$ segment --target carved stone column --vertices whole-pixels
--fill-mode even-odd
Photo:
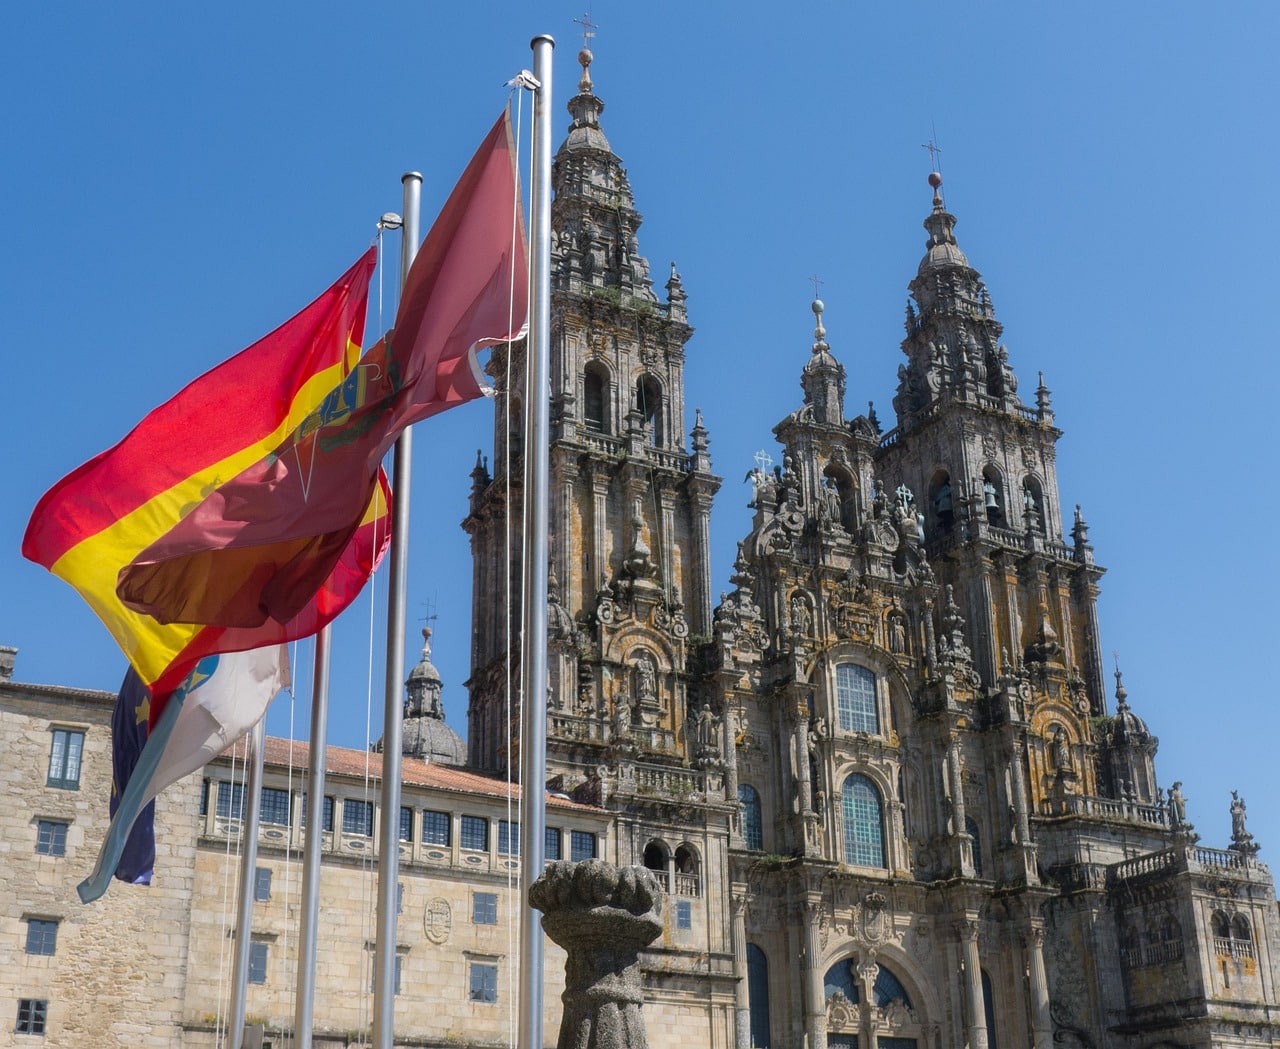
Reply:
[[[956,923],[956,930],[961,943],[964,963],[966,1000],[968,1016],[969,1049],[987,1049],[988,1043],[981,979],[981,967],[978,947],[979,921],[974,917],[968,917]]]
[[[735,1049],[749,1049],[751,1039],[750,1024],[750,1007],[745,920],[748,900],[746,886],[741,884],[732,886],[732,945],[736,983],[735,994]]]
[[[821,911],[821,899],[811,895],[804,904],[804,956],[802,962],[802,982],[804,999],[805,1031],[809,1049],[826,1049],[826,1006],[823,976],[820,966],[821,955],[819,922]]]
[[[1044,930],[1042,925],[1035,921],[1029,928],[1025,940],[1031,997],[1031,1006],[1033,1025],[1033,1049],[1052,1049],[1053,1036],[1048,985],[1043,952]]]
[[[641,867],[620,868],[595,858],[577,863],[561,861],[550,864],[529,890],[530,904],[543,912],[542,925],[548,936],[567,951],[563,1015],[557,1049],[648,1049],[642,1012],[643,990],[638,954],[662,932],[662,889],[653,873]]]
[[[874,989],[880,968],[871,956],[858,964],[855,971],[860,983],[862,1040],[859,1044],[864,1044],[870,1049],[878,1049],[879,1010],[876,1002]]]

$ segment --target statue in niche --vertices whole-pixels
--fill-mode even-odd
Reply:
[[[822,493],[827,515],[832,524],[837,526],[842,524],[842,503],[838,486],[833,478],[827,477],[824,483]]]
[[[652,658],[648,653],[644,651],[640,656],[635,665],[635,698],[637,703],[651,703],[655,701],[657,696],[656,681],[656,667]]]
[[[1069,742],[1061,725],[1055,727],[1054,733],[1051,743],[1051,761],[1056,772],[1069,774],[1074,771],[1070,752]]]
[[[889,639],[891,652],[898,655],[905,653],[906,649],[906,631],[903,616],[896,612],[890,616],[889,625]]]
[[[799,593],[792,597],[790,606],[791,624],[793,632],[799,636],[809,636],[812,625],[812,617],[806,601]]]

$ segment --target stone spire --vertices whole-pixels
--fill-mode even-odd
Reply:
[[[936,404],[956,400],[1012,411],[1022,407],[1006,347],[1000,341],[1002,327],[996,319],[988,291],[957,242],[954,230],[957,219],[946,210],[941,193],[942,178],[936,171],[928,177],[933,190],[932,211],[923,222],[927,232],[926,251],[908,288],[915,303],[907,306],[906,337],[901,346],[909,362],[899,368],[899,386],[894,401],[900,427],[906,425]]]
[[[554,202],[552,260],[554,286],[561,290],[615,289],[619,299],[657,304],[646,258],[640,255],[636,234],[643,220],[636,209],[625,166],[613,151],[598,121],[605,105],[595,93],[589,69],[594,55],[584,47],[578,57],[582,70],[577,93],[567,105],[572,121],[567,136],[556,154],[553,171]],[[667,290],[679,313],[684,311],[684,292],[673,269],[674,289],[669,281]]]
[[[836,426],[843,425],[843,397],[845,390],[846,371],[830,352],[830,347],[826,340],[826,330],[823,323],[824,302],[815,298],[811,306],[815,319],[814,342],[810,359],[805,364],[801,379],[805,404],[812,407],[814,421]]]

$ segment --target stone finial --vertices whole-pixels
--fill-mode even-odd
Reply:
[[[815,316],[815,321],[813,353],[818,354],[829,351],[830,347],[826,340],[826,331],[822,318],[825,306],[822,300],[815,298],[810,306]]]
[[[18,648],[10,646],[0,646],[0,681],[7,681],[12,679]]]
[[[597,859],[575,863],[560,861],[550,864],[529,890],[529,904],[543,912],[542,925],[548,936],[566,950],[566,986],[562,996],[564,1006],[557,1049],[647,1049],[648,1044],[642,1012],[643,988],[638,953],[662,933],[662,889],[654,874],[643,867],[618,867]]]

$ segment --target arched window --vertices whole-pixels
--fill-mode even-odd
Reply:
[[[670,853],[665,844],[657,840],[649,842],[645,847],[642,860],[645,867],[656,875],[666,891],[670,891],[670,883],[668,875]]]
[[[767,960],[762,949],[753,944],[748,944],[746,949],[748,994],[751,1044],[756,1049],[767,1049],[770,1045],[770,1027]]]
[[[674,892],[678,895],[694,897],[699,896],[699,869],[698,856],[692,847],[687,844],[683,844],[676,848],[673,858],[674,874]]]
[[[756,851],[763,850],[762,814],[759,794],[752,785],[740,784],[738,788],[738,799],[742,806],[742,834],[747,848]]]
[[[994,466],[988,465],[983,470],[983,502],[988,524],[995,527],[1006,527],[1007,520],[1004,503],[1005,498],[1003,480],[999,472]]]
[[[1231,935],[1230,921],[1224,913],[1220,911],[1214,911],[1211,916],[1211,923],[1213,935],[1217,939],[1230,939]]]
[[[981,878],[983,874],[982,856],[978,825],[972,817],[965,815],[965,830],[972,840],[972,854],[975,876]]]
[[[954,522],[954,501],[952,487],[948,472],[939,470],[934,476],[929,487],[929,498],[934,529],[939,535],[951,532]]]
[[[842,812],[844,836],[844,860],[851,865],[882,868],[886,867],[881,795],[871,780],[860,774],[853,774],[846,779],[842,788]]]
[[[588,364],[584,374],[584,393],[583,416],[584,424],[587,430],[600,433],[609,433],[609,421],[607,413],[607,403],[608,377],[598,364]]]
[[[981,972],[981,985],[983,997],[984,1015],[987,1032],[987,1041],[988,1049],[998,1049],[998,1042],[996,1033],[994,999],[992,982],[987,972],[984,968]]]
[[[636,407],[649,431],[651,444],[655,447],[663,447],[663,423],[661,387],[654,377],[646,375],[639,378],[636,387]]]
[[[1252,938],[1250,924],[1248,920],[1244,914],[1238,913],[1233,916],[1231,923],[1231,936],[1233,940],[1238,941],[1252,943]]]
[[[863,732],[871,734],[879,734],[879,722],[876,698],[876,677],[869,669],[855,664],[846,663],[837,665],[836,672],[837,696],[837,709],[840,729],[845,732]]]
[[[1029,476],[1023,481],[1023,497],[1024,525],[1026,530],[1046,534],[1045,508],[1042,488],[1039,481],[1035,477]]]

